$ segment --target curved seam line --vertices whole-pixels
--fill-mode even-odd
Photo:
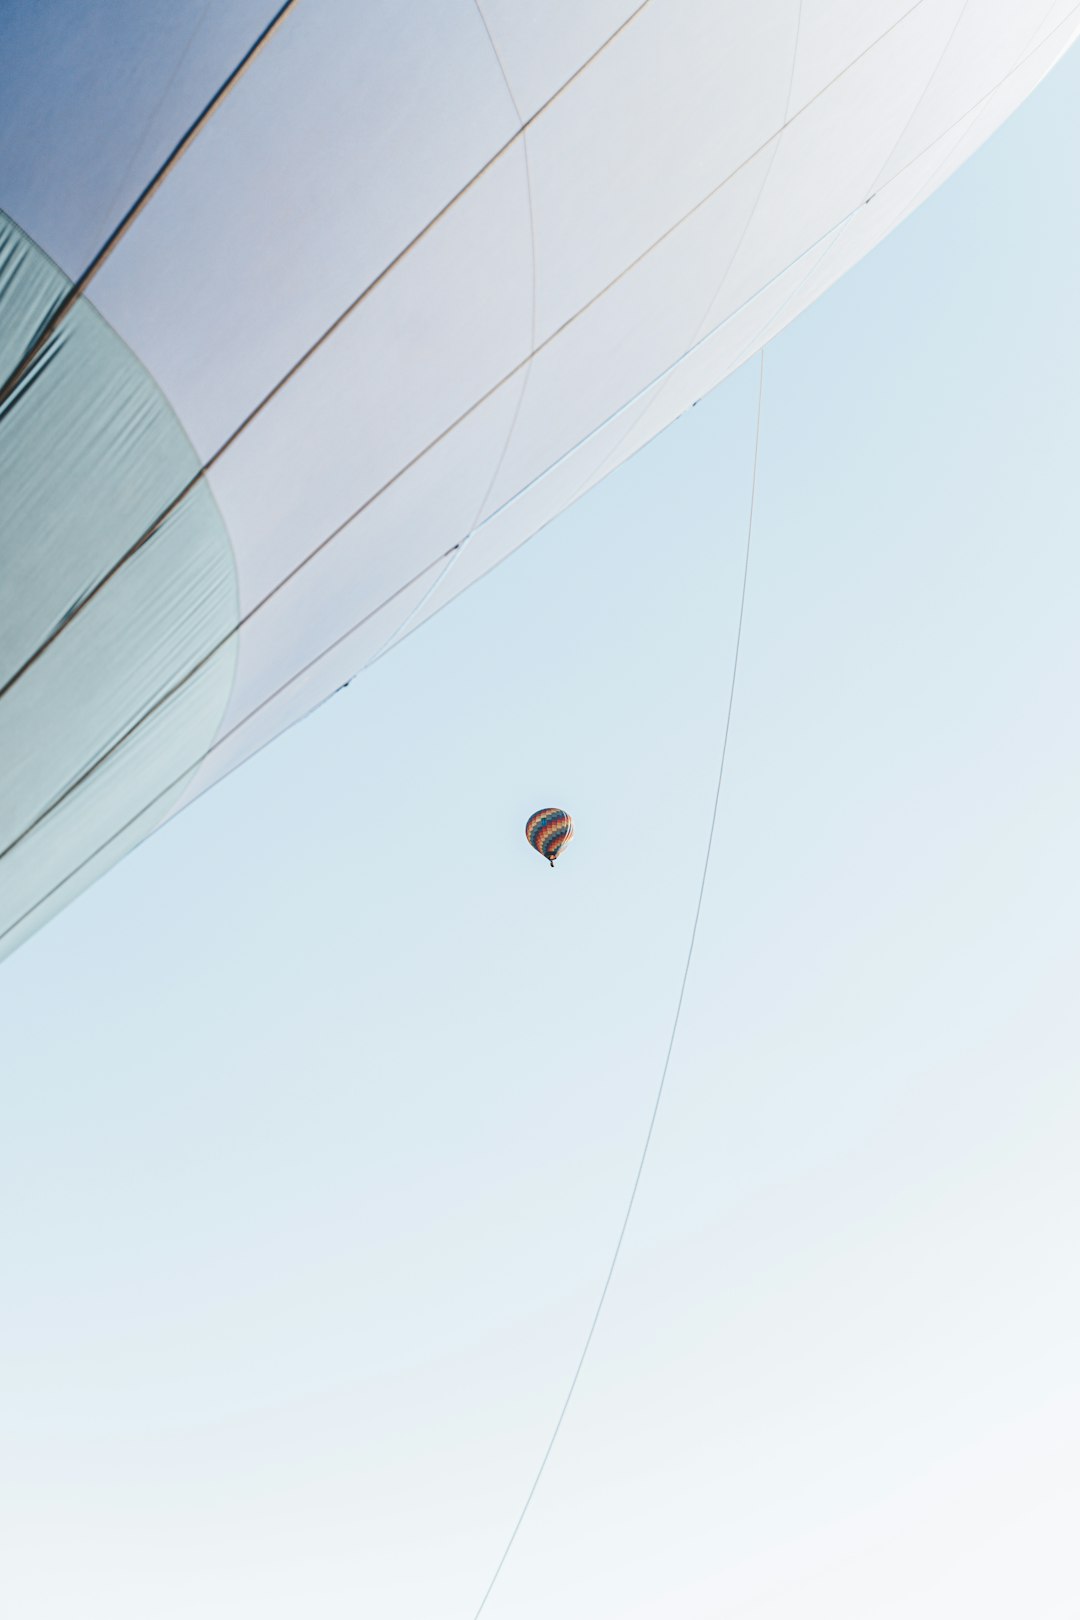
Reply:
[[[922,91],[894,142],[869,189],[869,195],[873,197],[883,174],[884,175],[923,105],[943,65],[962,22],[968,11],[970,0],[963,1],[936,63],[927,79]]]
[[[501,55],[482,7],[480,0],[474,0],[474,5],[488,39],[492,51],[500,71],[506,89],[518,119],[519,125],[519,133],[524,130],[525,124],[520,106],[512,86]]]
[[[536,346],[537,304],[537,254],[532,182],[528,151],[528,137],[522,122],[521,131],[530,233],[531,265],[530,355],[525,371],[522,385],[502,448],[493,471],[467,531],[467,537],[475,531],[505,463],[521,413],[533,370]],[[345,686],[364,673],[377,656],[405,633],[452,569],[460,550],[460,545],[448,560],[444,570],[408,612],[380,651],[345,682]],[[522,115],[503,62],[479,0],[474,1],[500,69],[508,93],[521,122]]]
[[[500,474],[513,438],[533,369],[532,363],[536,348],[538,262],[533,188],[527,135],[521,111],[502,58],[479,0],[473,0],[486,33],[509,96],[519,119],[525,177],[530,241],[530,273],[531,277],[529,336],[530,356],[519,397],[502,450],[470,526],[470,532],[477,524]]]

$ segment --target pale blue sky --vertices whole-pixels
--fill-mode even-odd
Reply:
[[[729,677],[753,442],[755,361],[462,600],[144,846],[0,969],[4,1046],[0,1373],[1,1597],[12,1616],[471,1618],[521,1504],[570,1376],[621,1218],[666,1045],[700,870]],[[1080,1432],[1078,858],[1080,287],[1080,57],[1075,52],[963,171],[770,348],[742,668],[703,926],[658,1131],[609,1305],[551,1466],[487,1611],[492,1620],[696,1617],[1074,1616]],[[525,815],[546,802],[571,809],[578,837],[553,875],[523,842]]]

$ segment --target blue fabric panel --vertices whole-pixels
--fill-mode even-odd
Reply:
[[[75,279],[274,13],[279,0],[89,0],[5,0],[0,9],[0,204]]]

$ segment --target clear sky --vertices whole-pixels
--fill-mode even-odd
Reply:
[[[0,1607],[21,1620],[293,1620],[471,1620],[541,1457],[587,1328],[629,1190],[668,1038],[701,866],[730,672],[753,443],[755,361],[494,574],[138,851],[0,969],[4,1106],[0,1148]],[[746,623],[727,772],[697,956],[657,1132],[608,1306],[550,1467],[485,1613],[492,1620],[1073,1618],[1080,1584],[1079,1018],[1079,693],[1080,55],[1074,53],[957,177],[770,347]],[[553,874],[523,842],[526,814],[551,802],[572,810],[578,837]]]

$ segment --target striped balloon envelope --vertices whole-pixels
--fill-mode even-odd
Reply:
[[[531,846],[554,866],[556,860],[563,849],[573,838],[574,830],[571,816],[562,809],[551,807],[535,811],[526,822],[525,835]]]

